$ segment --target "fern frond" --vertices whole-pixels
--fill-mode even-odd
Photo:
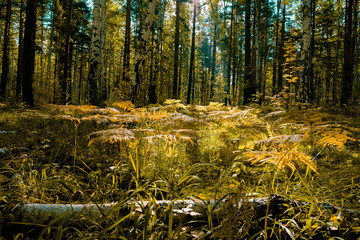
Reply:
[[[296,145],[290,149],[286,146],[280,144],[280,147],[273,151],[251,151],[245,153],[245,157],[249,158],[252,164],[257,164],[261,165],[266,164],[273,164],[276,168],[280,170],[284,170],[288,168],[294,171],[303,164],[308,167],[312,170],[317,173],[317,169],[311,157],[303,153],[299,152]]]
[[[275,143],[273,144],[290,143],[301,142],[303,139],[303,135],[301,134],[297,134],[293,135],[282,135],[271,137],[267,139],[257,141],[256,143],[257,145],[266,144],[270,144]]]
[[[113,107],[122,112],[126,112],[135,113],[136,111],[135,106],[132,102],[128,101],[123,101],[121,102],[116,102],[112,104]]]
[[[115,129],[104,130],[96,132],[93,133],[89,135],[89,139],[88,146],[96,142],[105,143],[109,143],[111,144],[123,142],[135,139],[135,137],[134,132],[128,129],[124,128],[113,128]]]

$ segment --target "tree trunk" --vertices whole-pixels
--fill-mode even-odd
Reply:
[[[24,26],[24,18],[23,14],[24,10],[24,5],[23,0],[21,0],[20,10],[19,15],[19,34],[18,57],[17,70],[16,89],[16,99],[19,100],[20,100],[21,95],[22,81],[22,66],[23,52],[24,38],[23,34]]]
[[[173,92],[172,97],[173,99],[177,99],[178,97],[178,67],[179,49],[180,29],[180,0],[176,0],[176,12],[175,33],[175,42],[174,65],[173,84]]]
[[[231,69],[232,63],[233,39],[233,34],[234,16],[234,1],[232,1],[231,14],[230,28],[229,37],[228,53],[227,72],[227,83],[225,89],[226,94],[225,101],[225,106],[231,105],[231,93],[230,89],[231,83]]]
[[[148,12],[144,24],[142,24],[141,34],[140,38],[137,43],[134,62],[134,68],[131,83],[132,87],[131,100],[138,105],[144,104],[139,102],[139,96],[140,92],[143,88],[142,84],[144,84],[145,77],[145,62],[147,54],[147,50],[148,42],[150,38],[151,27],[153,23],[157,1],[155,0],[148,0]]]
[[[193,88],[194,82],[194,73],[195,47],[195,33],[197,9],[197,0],[194,0],[194,5],[193,24],[192,34],[191,47],[190,63],[189,72],[189,77],[188,86],[187,99],[186,103],[188,104],[192,103],[193,99],[193,97],[192,97],[194,92]]]
[[[284,54],[285,54],[284,48],[285,40],[285,30],[286,12],[286,4],[284,1],[283,5],[282,22],[281,30],[280,43],[278,57],[278,71],[277,88],[277,92],[281,92],[283,88],[283,65],[285,62],[285,58]]]
[[[299,92],[300,96],[299,97],[300,103],[307,103],[309,102],[308,93],[308,84],[310,81],[311,58],[311,0],[303,0],[303,29],[302,44],[301,59],[303,66],[303,68],[300,80]]]
[[[160,0],[159,3],[159,11],[158,18],[156,22],[157,36],[155,49],[155,53],[154,68],[153,75],[150,82],[148,94],[149,94],[149,102],[150,104],[154,104],[158,102],[158,99],[156,91],[156,86],[158,85],[158,81],[160,68],[160,53],[162,40],[163,26],[165,12],[166,6],[166,1],[162,0]]]
[[[5,99],[8,80],[9,72],[9,44],[10,34],[11,14],[11,0],[7,0],[6,9],[5,27],[4,36],[3,47],[2,70],[1,74],[0,93],[0,100]]]
[[[126,22],[125,27],[125,41],[124,46],[123,65],[123,79],[126,83],[130,83],[130,44],[131,36],[130,38],[131,30],[131,0],[127,0]]]
[[[245,69],[244,90],[244,105],[251,103],[252,99],[252,95],[255,94],[255,85],[252,81],[252,76],[251,55],[251,31],[250,14],[251,0],[246,0],[245,9]]]
[[[311,4],[312,4],[311,12],[312,16],[312,25],[311,44],[311,59],[314,57],[315,53],[315,28],[316,20],[315,16],[316,10],[316,0],[312,0]],[[309,102],[312,104],[314,100],[314,94],[315,96],[314,89],[314,64],[311,60],[311,66],[309,76],[308,90]]]
[[[351,101],[352,92],[353,84],[353,48],[353,44],[352,40],[353,34],[353,13],[352,15],[353,10],[354,0],[346,0],[346,4],[345,27],[344,50],[344,57],[343,78],[340,101],[341,106],[348,106]]]
[[[90,86],[90,103],[93,105],[99,105],[100,103],[99,99],[98,86],[99,77],[100,73],[99,72],[99,68],[101,52],[101,41],[100,37],[101,29],[101,21],[100,17],[101,9],[101,0],[93,0],[94,7],[93,14],[93,26],[91,38],[90,55],[90,60],[88,78],[88,82]]]
[[[34,108],[34,104],[33,89],[32,84],[34,79],[35,61],[35,50],[36,42],[35,44],[36,24],[36,14],[37,0],[27,0],[26,15],[25,28],[24,39],[24,43],[23,62],[27,64],[23,64],[23,85],[22,83],[23,101],[28,104],[30,108]]]
[[[277,80],[277,70],[279,47],[278,39],[279,25],[279,17],[281,4],[281,0],[278,0],[277,3],[277,11],[275,29],[275,47],[274,52],[273,67],[272,86],[273,87],[272,91],[273,95],[277,93],[278,93]]]
[[[104,101],[108,98],[107,94],[107,63],[106,42],[106,34],[107,14],[107,0],[102,0],[101,17],[101,51],[100,76],[100,83],[101,100]]]

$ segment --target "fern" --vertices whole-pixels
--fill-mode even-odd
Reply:
[[[132,102],[128,101],[123,101],[121,102],[116,102],[112,104],[113,107],[122,112],[136,113],[135,105]]]
[[[134,132],[128,129],[124,128],[113,128],[115,129],[104,130],[96,132],[93,133],[89,135],[89,139],[88,146],[96,142],[105,143],[109,143],[111,144],[124,142],[135,139],[135,137]]]
[[[298,144],[286,144],[282,143],[277,148],[272,151],[256,151],[246,152],[245,155],[253,164],[261,164],[259,165],[268,164],[273,164],[277,169],[281,170],[290,169],[294,171],[303,164],[318,174],[316,166],[313,162],[311,157],[303,153],[298,151]]]

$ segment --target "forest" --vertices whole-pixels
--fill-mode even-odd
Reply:
[[[0,239],[302,239],[360,239],[360,29],[358,0],[43,0],[0,0]]]

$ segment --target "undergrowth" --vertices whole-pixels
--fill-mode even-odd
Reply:
[[[14,109],[3,108],[0,112],[0,147],[3,151],[0,156],[1,202],[3,208],[2,233],[6,238],[27,239],[31,238],[60,239],[224,239],[354,239],[359,236],[360,156],[359,129],[355,118],[333,113],[322,112],[317,109],[286,111],[279,108],[230,108],[218,103],[212,103],[208,106],[186,105],[176,100],[167,100],[164,105],[138,109],[130,102],[117,102],[106,108],[98,108],[93,106],[47,105],[38,110]],[[109,211],[94,219],[88,216],[65,215],[44,225],[19,221],[15,223],[11,212],[15,206],[27,203],[64,203],[99,204],[117,202]],[[194,219],[183,218],[175,210],[175,200],[196,199],[203,208]],[[250,202],[262,197],[273,200],[260,207]],[[170,204],[163,207],[158,201],[169,200]],[[133,203],[144,202],[148,203],[134,208]]]

